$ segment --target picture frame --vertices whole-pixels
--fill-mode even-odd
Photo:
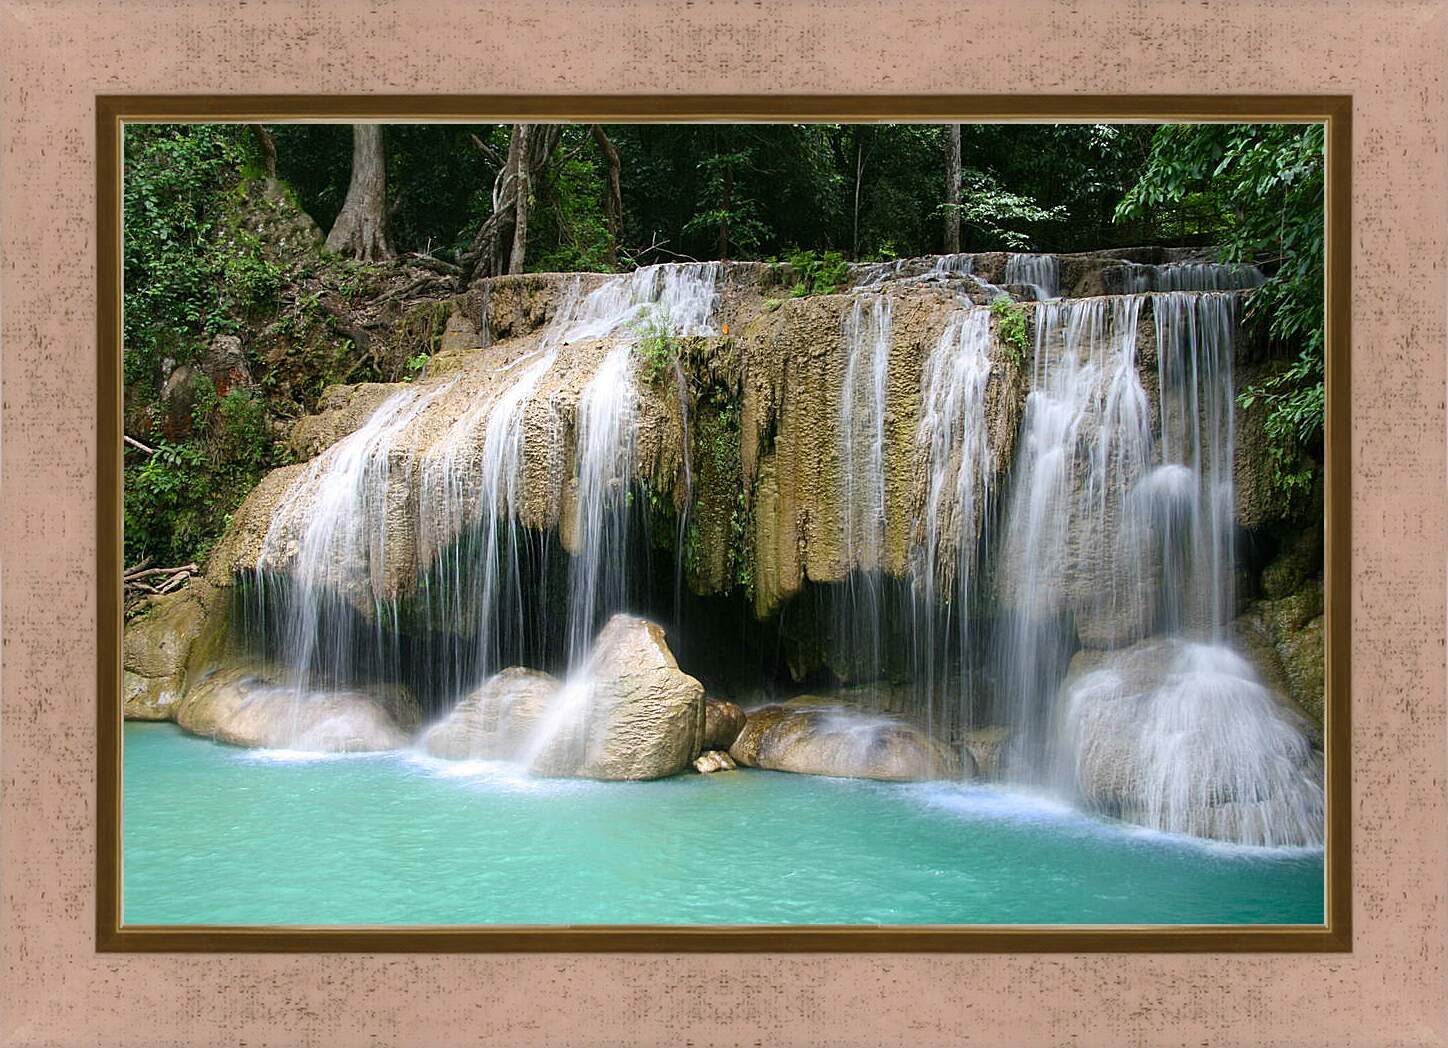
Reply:
[[[1239,0],[1218,4],[998,4],[979,11],[936,0],[903,5],[505,4],[338,3],[324,12],[294,5],[14,3],[0,5],[0,376],[4,397],[0,457],[0,1043],[11,1045],[305,1044],[930,1045],[1314,1044],[1436,1046],[1447,1041],[1448,904],[1441,885],[1448,858],[1448,687],[1444,661],[1445,285],[1448,14],[1436,0],[1306,7]],[[578,943],[556,951],[455,951],[440,943],[380,952],[333,944],[267,943],[264,948],[100,948],[98,733],[98,452],[96,134],[97,97],[365,98],[370,94],[522,97],[788,94],[839,97],[1011,95],[1351,97],[1351,393],[1346,406],[1352,569],[1344,597],[1351,622],[1337,675],[1352,686],[1349,793],[1351,946],[1307,949],[1264,942],[1172,950],[1027,947],[1004,939],[993,949],[787,952],[757,943],[728,950],[594,951]]]
[[[1352,98],[1345,96],[695,96],[355,96],[351,97],[241,96],[98,96],[96,104],[98,373],[101,377],[98,447],[98,546],[97,735],[96,938],[104,951],[635,952],[837,952],[1338,951],[1351,950],[1350,700],[1349,696],[1351,448],[1347,428],[1351,318],[1349,239],[1352,220]],[[486,122],[950,122],[968,115],[973,122],[1155,122],[1322,123],[1326,130],[1326,212],[1325,647],[1324,757],[1326,765],[1325,924],[1296,926],[795,925],[789,926],[658,925],[314,926],[124,925],[121,915],[121,594],[120,139],[124,124],[161,122],[276,123],[288,121]]]

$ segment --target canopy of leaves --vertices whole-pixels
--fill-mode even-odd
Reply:
[[[1320,456],[1324,406],[1324,128],[1320,125],[1166,125],[1156,131],[1144,172],[1119,205],[1118,216],[1128,220],[1149,216],[1156,222],[1190,223],[1222,245],[1224,260],[1259,263],[1270,277],[1250,298],[1246,318],[1264,332],[1288,364],[1269,379],[1243,392],[1242,405],[1267,404],[1266,428],[1277,487],[1290,496],[1306,494],[1316,473],[1310,458]]]

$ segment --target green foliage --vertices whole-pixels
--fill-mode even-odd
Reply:
[[[1030,197],[1008,190],[993,174],[979,170],[965,170],[962,176],[962,198],[958,204],[942,204],[942,210],[953,210],[959,213],[962,224],[962,238],[965,243],[996,242],[1011,250],[1026,250],[1032,246],[1032,239],[1022,228],[1065,218],[1066,210],[1063,206],[1043,207]]]
[[[405,370],[409,380],[414,379],[421,375],[423,371],[430,359],[430,355],[425,353],[420,353],[408,359],[405,363]]]
[[[1026,311],[1024,307],[1011,301],[1007,296],[1001,296],[992,301],[991,312],[997,322],[997,333],[1018,366],[1024,365],[1031,347],[1026,325]]]
[[[592,152],[575,152],[581,145],[571,139],[587,137],[587,130],[569,128],[558,147],[560,159],[549,170],[537,197],[534,215],[530,222],[529,270],[544,272],[590,271],[606,272],[616,268],[610,260],[613,243],[604,208],[606,190],[605,177],[598,159]]]
[[[849,267],[841,252],[827,251],[821,254],[811,250],[796,250],[789,253],[788,260],[796,279],[791,291],[792,297],[805,297],[810,295],[834,293],[848,281]]]
[[[1241,394],[1242,407],[1266,406],[1265,428],[1276,488],[1294,500],[1311,490],[1314,474],[1312,460],[1320,449],[1323,420],[1324,270],[1324,142],[1322,125],[1168,125],[1155,132],[1150,157],[1141,178],[1119,204],[1117,216],[1130,219],[1162,209],[1185,208],[1210,217],[1211,233],[1223,246],[1223,261],[1258,263],[1272,272],[1267,281],[1250,296],[1245,320],[1267,336],[1277,353],[1289,360],[1288,366]]]
[[[240,220],[249,173],[257,169],[252,140],[244,125],[134,125],[125,128],[123,192],[124,228],[123,366],[132,418],[158,423],[162,412],[153,401],[168,369],[195,360],[215,335],[237,331],[273,306],[285,275]],[[149,554],[162,563],[182,563],[202,557],[223,530],[228,516],[273,460],[266,403],[245,390],[232,390],[222,396],[204,375],[194,379],[192,411],[183,433],[157,441],[152,455],[129,449],[124,491],[126,557],[131,563]]]
[[[275,294],[282,277],[278,267],[265,259],[257,238],[238,227],[233,217],[243,170],[252,163],[251,141],[243,125],[135,125],[125,128],[123,193],[124,247],[124,367],[127,384],[153,389],[160,383],[163,360],[186,363],[216,334],[231,331]]]
[[[235,389],[220,397],[208,382],[200,386],[193,414],[194,431],[187,440],[159,442],[151,455],[125,469],[124,511],[126,560],[131,564],[150,554],[160,564],[179,564],[204,557],[226,526],[234,509],[274,462],[265,402],[248,391]]]
[[[672,370],[679,356],[680,342],[674,334],[671,319],[663,307],[652,307],[642,312],[631,325],[638,338],[638,345],[645,377],[649,385],[658,386]]]

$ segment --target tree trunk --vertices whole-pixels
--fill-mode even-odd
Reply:
[[[531,125],[519,125],[522,132],[521,160],[516,169],[517,190],[515,194],[515,212],[513,236],[507,272],[511,274],[523,273],[525,266],[528,222],[533,190],[532,167],[528,155],[532,142]]]
[[[944,222],[944,251],[948,254],[959,253],[961,249],[960,242],[960,214],[958,208],[954,206],[960,204],[961,188],[961,124],[950,124],[946,156],[946,208]]]
[[[610,235],[610,244],[605,257],[609,265],[616,265],[622,232],[621,163],[619,153],[600,126],[596,124],[591,127],[592,137],[603,155],[607,168],[607,189],[604,204],[606,222]]]
[[[861,191],[865,158],[864,153],[864,144],[858,127],[855,132],[856,156],[853,210],[852,231],[852,259],[859,260],[859,223]]]
[[[527,225],[533,185],[545,172],[562,133],[562,125],[518,124],[512,126],[507,157],[495,180],[493,191],[493,212],[479,229],[469,250],[461,260],[466,279],[522,272],[527,250]]]
[[[387,233],[385,154],[382,127],[374,124],[359,124],[353,126],[354,146],[351,179],[346,199],[326,242],[329,250],[363,261],[379,261],[395,257]]]
[[[262,155],[264,170],[267,177],[273,179],[277,178],[277,154],[274,139],[262,124],[251,124],[251,130]]]

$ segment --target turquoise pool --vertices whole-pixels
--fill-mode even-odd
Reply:
[[[402,753],[321,758],[233,749],[186,735],[171,725],[130,723],[124,729],[124,922],[135,924],[964,923],[1322,923],[1322,851],[1245,849],[1165,836],[1086,817],[1050,802],[983,787],[836,780],[749,770],[640,783],[529,780],[495,767],[451,764]]]

